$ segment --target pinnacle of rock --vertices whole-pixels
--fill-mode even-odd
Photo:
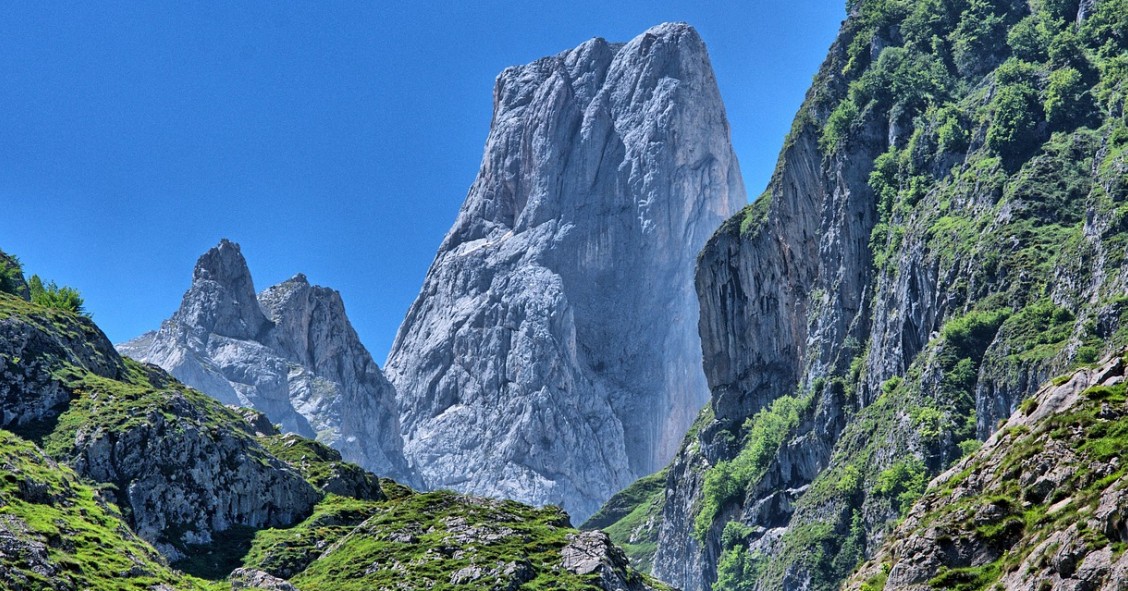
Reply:
[[[668,461],[709,392],[702,372],[693,271],[696,254],[717,226],[746,202],[724,110],[703,42],[690,25],[674,23],[656,26],[624,45],[593,39],[572,50],[503,71],[495,84],[493,122],[478,175],[396,338],[386,368],[399,394],[406,453],[428,486],[565,506],[577,520],[584,518],[615,491]]]

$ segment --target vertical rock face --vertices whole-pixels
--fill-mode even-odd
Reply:
[[[497,79],[493,120],[480,171],[397,336],[386,369],[401,399],[405,452],[427,486],[451,488],[538,503],[560,503],[581,520],[634,478],[653,471],[668,461],[708,393],[702,370],[692,278],[695,255],[719,223],[746,202],[728,125],[703,42],[690,26],[665,23],[622,45],[594,39],[573,50],[504,71]]]
[[[1128,153],[1123,148],[1124,94],[1107,94],[1064,115],[1031,99],[1019,113],[1025,133],[1007,136],[1007,94],[1051,92],[1042,80],[1061,65],[1047,59],[1051,35],[1080,36],[1077,67],[1093,73],[1080,85],[1095,93],[1124,84],[1108,65],[1124,53],[1124,41],[1102,23],[1124,23],[1122,5],[1106,1],[1040,6],[1016,0],[978,3],[910,2],[898,5],[866,0],[850,3],[850,13],[801,107],[765,196],[723,225],[700,255],[697,275],[704,368],[712,391],[712,402],[670,466],[653,562],[655,576],[684,589],[820,590],[837,588],[858,564],[875,553],[930,480],[979,445],[1048,378],[1128,346],[1128,270],[1123,243],[1128,237],[1121,204],[1128,200]],[[1027,48],[1016,41],[1024,26],[1040,20],[1057,23],[1053,33]],[[972,580],[986,588],[986,579],[954,569],[944,583]],[[959,495],[934,496],[940,507]]]
[[[339,292],[310,284],[303,274],[296,275],[256,296],[251,276],[238,245],[225,240],[198,259],[192,283],[176,313],[159,329],[117,347],[121,353],[162,367],[183,382],[228,404],[255,407],[285,430],[319,440],[340,450],[345,458],[382,475],[411,481],[403,457],[393,390],[357,336],[347,318]]]

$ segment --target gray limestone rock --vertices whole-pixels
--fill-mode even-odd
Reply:
[[[181,381],[227,404],[254,407],[284,430],[321,441],[341,451],[345,459],[383,475],[412,482],[403,459],[394,392],[350,325],[339,292],[311,284],[301,273],[256,295],[250,273],[238,245],[225,240],[198,259],[192,283],[176,313],[157,330],[118,346],[120,353],[163,367]]]
[[[580,521],[635,478],[658,470],[672,457],[684,433],[708,397],[696,327],[699,308],[692,287],[696,253],[720,223],[746,201],[724,111],[703,41],[688,24],[663,24],[622,45],[594,38],[575,49],[500,73],[495,88],[493,122],[478,175],[397,336],[385,368],[400,397],[405,453],[426,486],[563,506]]]
[[[650,591],[654,589],[635,573],[631,572],[629,568],[630,563],[623,551],[613,545],[609,537],[603,531],[584,531],[570,536],[570,543],[561,550],[561,566],[566,570],[579,575],[598,575],[600,587],[608,591]]]

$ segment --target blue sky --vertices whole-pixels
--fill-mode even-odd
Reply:
[[[197,257],[224,237],[241,243],[259,290],[299,272],[342,292],[352,322],[380,364],[476,172],[490,121],[493,79],[504,68],[568,49],[594,36],[625,42],[656,23],[678,20],[694,24],[708,45],[733,130],[734,142],[750,196],[764,188],[793,116],[844,15],[844,2],[823,0],[703,2],[639,1],[611,3],[584,0],[546,3],[491,1],[469,2],[26,2],[0,6],[0,249],[19,255],[27,271],[79,288],[99,325],[116,343],[156,327],[177,308]]]

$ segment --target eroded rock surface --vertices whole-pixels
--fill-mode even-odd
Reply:
[[[666,464],[708,393],[701,366],[692,270],[697,252],[720,222],[746,202],[724,110],[703,42],[688,24],[663,24],[622,45],[594,39],[570,51],[506,70],[496,80],[493,122],[478,175],[397,336],[386,369],[400,396],[406,455],[428,488],[449,488],[539,504],[560,503],[581,521],[618,489]]]

